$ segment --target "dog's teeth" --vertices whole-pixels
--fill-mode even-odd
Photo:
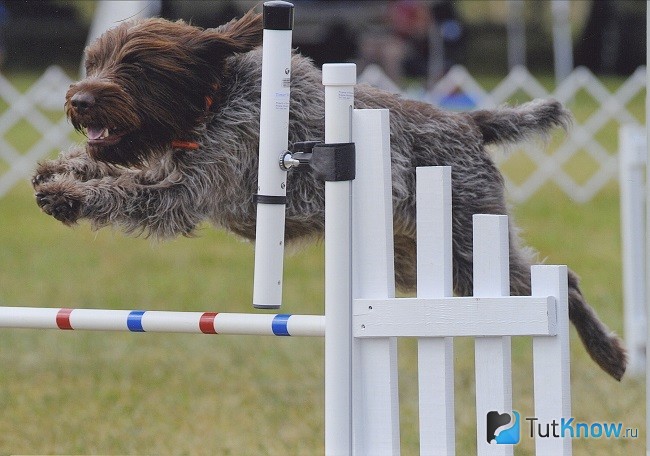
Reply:
[[[104,139],[109,136],[109,132],[108,128],[104,128],[101,133],[100,138],[100,139]]]

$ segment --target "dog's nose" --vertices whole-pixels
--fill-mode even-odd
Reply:
[[[78,92],[71,97],[70,102],[73,108],[75,108],[79,113],[83,113],[87,111],[95,105],[95,99],[93,95],[87,92],[82,91]]]

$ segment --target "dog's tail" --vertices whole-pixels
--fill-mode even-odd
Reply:
[[[578,278],[573,272],[569,270],[568,287],[569,309],[569,317],[575,328],[589,355],[601,368],[615,379],[620,381],[625,372],[627,363],[627,354],[620,339],[601,322],[595,312],[586,302],[578,286]]]
[[[551,100],[538,99],[515,107],[505,107],[493,110],[478,110],[467,113],[473,120],[482,134],[484,144],[492,144],[514,142],[529,139],[535,136],[547,136],[552,129],[556,127],[568,128],[572,122],[572,115],[557,100]]]
[[[575,328],[588,354],[597,365],[616,380],[620,381],[625,373],[628,359],[626,350],[622,342],[616,334],[610,330],[599,318],[595,311],[586,301],[579,287],[579,280],[577,276],[572,270],[568,268],[568,280],[567,284],[569,316],[571,322]],[[529,296],[531,292],[530,283],[530,276],[526,270],[531,266],[514,260],[518,257],[512,256],[511,250],[511,295]]]

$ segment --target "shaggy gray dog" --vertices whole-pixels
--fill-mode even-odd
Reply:
[[[250,240],[254,239],[256,208],[250,196],[256,193],[259,132],[262,26],[260,16],[249,12],[241,19],[207,31],[186,24],[155,19],[124,23],[106,33],[86,50],[87,78],[71,86],[66,96],[66,112],[74,126],[88,135],[87,145],[77,145],[54,160],[40,163],[33,180],[38,205],[48,214],[69,225],[86,218],[95,229],[110,225],[122,228],[126,233],[164,238],[190,234],[205,219]],[[517,107],[461,113],[445,112],[426,104],[408,100],[360,84],[355,91],[356,108],[390,108],[396,280],[399,289],[415,289],[415,167],[444,164],[452,166],[453,200],[453,260],[455,293],[463,296],[472,294],[472,214],[507,214],[502,177],[484,146],[512,142],[548,133],[554,127],[568,127],[571,115],[556,101],[534,101]],[[292,58],[289,142],[323,139],[324,98],[320,71],[306,58],[296,53]],[[569,272],[570,317],[591,357],[614,378],[620,379],[625,371],[626,355],[619,340],[600,321],[581,294],[575,273]],[[287,181],[286,241],[321,237],[324,230],[324,185],[309,173],[290,172]],[[529,295],[532,252],[523,246],[512,228],[510,238],[511,292],[516,295]]]

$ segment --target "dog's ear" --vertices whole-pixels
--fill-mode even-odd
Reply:
[[[262,14],[256,13],[251,9],[241,19],[234,19],[227,23],[215,29],[214,30],[227,36],[241,46],[243,51],[251,50],[256,47],[262,44],[263,28],[263,23]]]
[[[207,29],[202,32],[201,41],[199,48],[199,56],[208,61],[217,61],[232,53],[247,52],[262,44],[263,28],[262,15],[250,9],[244,16],[239,19],[234,19],[226,24],[213,29]]]

